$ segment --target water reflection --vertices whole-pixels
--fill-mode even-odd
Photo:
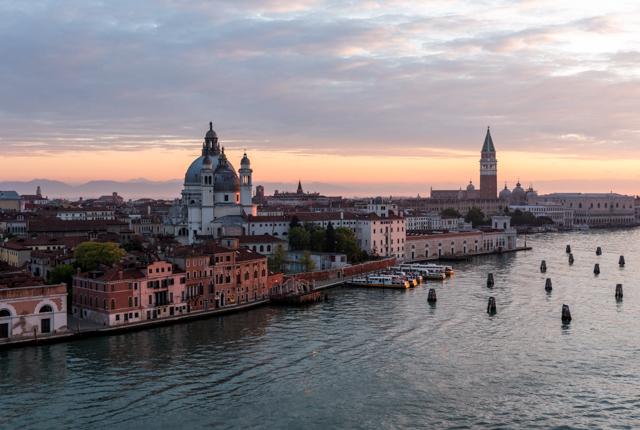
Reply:
[[[262,308],[248,312],[116,336],[35,348],[0,352],[0,384],[4,405],[0,428],[14,428],[91,426],[96,428],[245,427],[279,428],[498,427],[511,428],[568,426],[584,423],[597,427],[633,426],[639,420],[636,391],[640,364],[640,297],[632,294],[614,303],[614,286],[619,283],[632,288],[637,285],[640,235],[634,230],[528,236],[533,251],[482,257],[456,265],[456,277],[433,282],[405,291],[345,288],[332,291],[330,301],[301,308]],[[562,303],[569,304],[573,320],[569,325],[561,322]],[[497,314],[486,313],[489,296],[496,297]],[[564,248],[570,243],[576,261],[570,265]],[[427,302],[429,288],[436,289],[437,303]],[[494,287],[487,288],[487,273],[494,273]],[[552,278],[553,291],[545,292],[545,278]],[[628,266],[618,267],[618,255],[625,255]],[[594,263],[600,263],[601,275],[593,276]],[[547,262],[547,273],[538,270],[542,259]],[[607,251],[596,257],[596,245]]]

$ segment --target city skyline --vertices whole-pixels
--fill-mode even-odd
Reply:
[[[119,4],[38,2],[28,5],[9,1],[0,7],[8,23],[1,31],[0,51],[7,60],[2,72],[6,85],[0,88],[0,146],[5,160],[0,181],[43,178],[75,184],[95,180],[128,180],[142,177],[154,181],[178,180],[196,153],[211,119],[230,160],[238,162],[246,148],[256,172],[255,182],[348,184],[376,195],[375,188],[384,187],[385,194],[426,195],[430,187],[464,187],[470,180],[479,185],[478,152],[490,124],[499,159],[498,186],[531,183],[542,192],[566,191],[635,193],[640,182],[635,166],[640,156],[634,144],[639,131],[633,108],[640,86],[635,60],[640,54],[640,43],[632,37],[640,21],[632,1],[584,2],[578,11],[571,2],[497,1],[487,5],[450,1],[415,4],[408,2],[353,2],[346,6],[326,1],[268,2],[155,3]]]

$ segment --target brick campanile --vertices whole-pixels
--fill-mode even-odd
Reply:
[[[494,147],[490,133],[489,126],[481,153],[480,166],[480,198],[485,199],[497,199],[497,163],[495,147]]]

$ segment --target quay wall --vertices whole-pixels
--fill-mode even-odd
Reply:
[[[310,281],[321,282],[346,278],[364,273],[380,270],[395,266],[396,262],[396,258],[388,258],[390,259],[379,260],[366,262],[341,269],[332,269],[298,273],[294,274],[284,275],[284,281],[291,279]]]

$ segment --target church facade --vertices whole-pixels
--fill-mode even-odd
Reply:
[[[209,123],[210,127],[205,136],[201,156],[194,160],[186,171],[182,199],[176,199],[167,217],[163,218],[163,234],[172,236],[182,244],[191,244],[225,236],[236,236],[246,234],[247,215],[257,215],[257,207],[252,202],[252,170],[246,152],[240,163],[240,168],[238,173],[228,160],[218,140],[218,136]]]

